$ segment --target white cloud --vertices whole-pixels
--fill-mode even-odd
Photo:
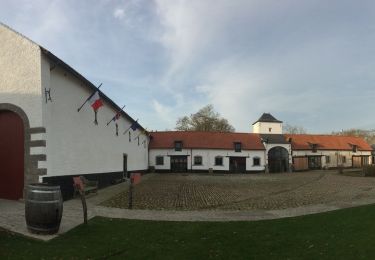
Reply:
[[[174,118],[172,115],[172,108],[162,104],[158,101],[155,99],[152,100],[153,107],[155,111],[158,118],[163,121],[168,125],[168,127],[174,123]]]
[[[0,13],[2,21],[49,49],[90,79],[108,86],[108,93],[121,103],[147,105],[138,107],[132,114],[144,114],[149,119],[148,125],[155,129],[173,128],[177,118],[195,112],[209,102],[240,131],[248,131],[252,121],[257,119],[262,112],[273,112],[278,119],[316,129],[341,129],[351,124],[368,125],[375,93],[371,88],[375,78],[373,58],[375,38],[370,25],[374,23],[371,4],[345,3],[332,2],[328,3],[322,1],[300,2],[292,0],[279,1],[245,0],[230,1],[226,0],[130,0],[114,2],[110,0],[103,0],[93,3],[82,1],[68,1],[21,0],[17,1],[3,1]],[[348,107],[342,104],[356,104]]]
[[[125,10],[121,8],[116,8],[113,13],[113,16],[118,19],[120,19],[120,20],[124,18],[125,14]]]
[[[363,66],[363,59],[358,59],[362,66],[358,69],[352,59],[358,55],[354,43],[371,42],[375,40],[365,41],[358,40],[357,32],[363,29],[347,22],[344,28],[340,23],[347,20],[338,14],[333,15],[328,11],[321,9],[321,3],[313,3],[297,4],[292,1],[285,1],[281,3],[252,0],[224,1],[212,1],[156,0],[159,18],[164,29],[159,39],[169,55],[169,60],[162,83],[172,96],[179,95],[185,104],[190,104],[197,94],[206,95],[205,103],[210,103],[240,131],[249,131],[250,123],[258,118],[263,111],[281,115],[279,119],[297,123],[302,122],[311,127],[326,127],[323,122],[332,123],[330,118],[324,119],[324,115],[331,112],[338,114],[337,107],[348,99],[352,90],[342,91],[352,79],[352,71],[358,71],[362,74],[371,67],[369,63]],[[319,13],[319,20],[311,12]],[[193,81],[194,91],[189,89]],[[176,101],[174,108],[179,108]],[[365,98],[364,92],[360,97]]]

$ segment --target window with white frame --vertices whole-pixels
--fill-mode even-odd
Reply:
[[[156,165],[164,165],[164,157],[162,156],[156,156]]]
[[[331,162],[330,157],[328,154],[326,157],[325,155],[325,160],[326,164],[329,164]]]
[[[343,155],[341,158],[341,162],[344,163],[346,163],[346,156]]]
[[[218,166],[222,166],[223,164],[223,157],[221,156],[216,156],[215,159],[215,165]]]
[[[258,157],[254,157],[253,160],[253,166],[260,166],[261,162],[261,159]]]
[[[202,160],[203,162],[202,157],[202,156],[194,156],[194,165],[202,165]]]

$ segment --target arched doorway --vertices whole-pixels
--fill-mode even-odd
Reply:
[[[289,168],[289,155],[288,150],[283,147],[277,146],[269,150],[268,155],[268,163],[269,171],[270,173],[281,172],[287,172]]]
[[[17,113],[6,110],[0,110],[0,198],[15,200],[17,200],[23,197],[24,179],[24,142],[25,138],[24,127],[24,123],[21,117]]]

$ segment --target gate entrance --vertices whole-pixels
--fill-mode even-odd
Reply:
[[[308,156],[308,163],[309,169],[313,170],[320,169],[321,169],[321,156]]]
[[[17,200],[23,197],[24,179],[24,126],[22,118],[16,113],[9,111],[0,111],[0,198],[13,200]]]
[[[287,172],[289,168],[289,155],[288,151],[285,148],[278,146],[269,150],[268,155],[268,161],[269,171],[270,173],[281,172]]]
[[[230,173],[245,173],[246,171],[246,157],[230,157],[229,160],[229,167]]]
[[[187,172],[187,156],[171,156],[170,160],[171,164],[171,172]]]

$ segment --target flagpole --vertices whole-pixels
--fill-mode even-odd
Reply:
[[[77,111],[78,111],[79,113],[82,108],[87,102],[96,92],[96,91],[92,93],[85,101],[78,109]],[[99,90],[99,89],[102,85],[102,83],[100,83],[100,85],[95,89]]]
[[[147,131],[143,129],[144,130],[140,130],[140,132],[133,140],[137,139],[142,133],[146,133]]]
[[[141,134],[143,132],[140,132],[133,140],[137,139]]]
[[[113,120],[114,122],[115,117],[122,111],[124,110],[122,109],[124,109],[126,105],[125,105],[117,112],[116,112],[115,116],[107,123],[107,127]]]
[[[127,129],[125,130],[123,134],[125,135],[130,129],[131,128],[133,124],[131,124],[131,126]],[[138,118],[135,122],[137,123],[138,122]]]

